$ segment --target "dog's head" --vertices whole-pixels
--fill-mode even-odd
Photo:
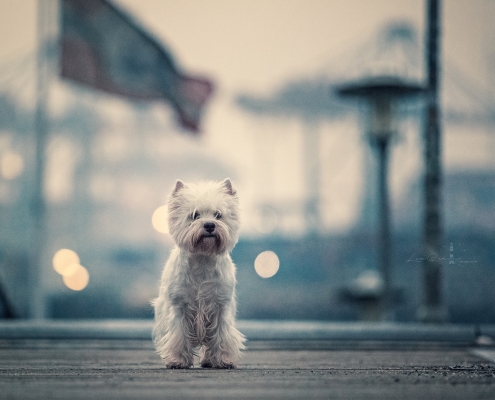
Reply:
[[[169,219],[169,232],[178,246],[183,250],[197,254],[222,254],[231,251],[238,241],[239,221],[239,204],[237,194],[228,178],[221,182],[208,181],[197,184],[186,184],[178,179],[168,201]]]

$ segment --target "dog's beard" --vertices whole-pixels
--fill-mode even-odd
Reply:
[[[209,234],[207,235],[202,235],[196,240],[194,245],[192,246],[193,250],[192,252],[204,254],[217,254],[222,253],[225,249],[219,235],[213,234]]]
[[[227,251],[228,236],[224,228],[217,224],[216,228],[214,233],[208,233],[204,231],[201,223],[190,227],[183,238],[178,242],[182,244],[180,247],[186,248],[190,253],[199,254],[222,254]]]

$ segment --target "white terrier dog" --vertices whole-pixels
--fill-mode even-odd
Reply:
[[[162,275],[158,298],[152,302],[155,312],[155,322],[153,330],[153,340],[157,351],[169,368],[188,368],[192,366],[195,349],[201,345],[200,358],[201,366],[207,368],[235,368],[246,338],[235,328],[236,303],[235,298],[236,270],[229,254],[238,241],[239,219],[239,207],[237,194],[228,178],[222,182],[203,182],[197,185],[186,184],[178,180],[168,201],[169,217],[169,231],[176,244],[165,267]]]

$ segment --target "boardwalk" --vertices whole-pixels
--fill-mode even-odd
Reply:
[[[427,341],[354,340],[350,341],[312,339],[252,340],[239,368],[235,370],[207,370],[197,367],[187,370],[166,370],[156,355],[149,340],[49,338],[13,338],[5,337],[0,339],[0,399],[67,399],[71,400],[84,399],[220,399],[387,399],[391,398],[410,399],[495,399],[495,352],[493,347],[449,342]]]

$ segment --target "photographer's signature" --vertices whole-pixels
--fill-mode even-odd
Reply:
[[[466,260],[461,257],[448,257],[440,256],[434,253],[432,253],[426,256],[419,255],[415,253],[406,261],[409,263],[422,263],[426,261],[441,264],[475,264],[478,262],[475,260]]]

